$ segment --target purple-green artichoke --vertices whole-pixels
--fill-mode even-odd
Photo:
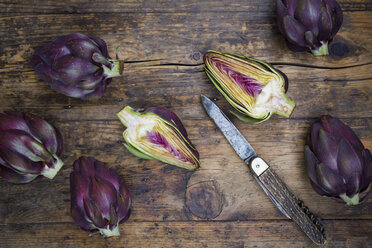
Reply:
[[[113,77],[121,76],[123,68],[123,61],[113,60],[109,57],[107,46],[104,40],[93,37],[89,37],[83,34],[74,33],[58,37],[50,43],[36,49],[31,61],[31,65],[44,81],[48,82],[52,89],[67,96],[84,99],[97,99],[103,96],[107,85],[111,82]]]
[[[262,61],[255,59],[227,53],[222,53],[215,51],[208,51],[204,56],[205,69],[206,73],[214,85],[231,105],[236,109],[237,113],[231,112],[240,119],[246,122],[257,124],[267,120],[275,113],[287,117],[291,115],[295,106],[295,102],[288,98],[285,94],[288,88],[288,80],[285,74]]]
[[[117,116],[127,129],[123,132],[123,136],[126,142],[125,147],[133,154],[141,158],[148,159],[155,159],[163,162],[190,170],[194,170],[200,166],[199,154],[194,146],[189,139],[186,131],[183,125],[177,115],[168,109],[154,107],[145,109],[134,109],[128,106],[118,112]]]
[[[334,0],[277,0],[277,23],[280,31],[286,39],[287,46],[293,51],[298,52],[310,51],[315,55],[328,55],[328,44],[334,37],[342,25],[343,19],[343,15],[342,10],[338,3]]]
[[[0,113],[0,177],[9,182],[22,184],[31,182],[42,175],[52,180],[64,164],[60,158],[63,147],[62,137],[59,130],[44,120],[30,113],[18,112],[12,112],[8,112]]]
[[[311,132],[308,137],[307,145],[305,147],[305,156],[307,168],[311,183],[315,191],[320,195],[330,197],[339,202],[345,202],[349,205],[354,205],[358,204],[365,199],[370,191],[372,183],[372,157],[370,151],[365,148],[352,129],[339,120],[328,115],[324,115],[311,126]]]
[[[83,157],[76,160],[73,165],[73,171],[70,175],[71,209],[71,214],[76,224],[80,226],[82,229],[91,233],[101,233],[104,237],[119,236],[119,224],[123,223],[129,218],[131,201],[129,190],[123,179],[112,169],[107,167],[104,163],[97,160],[91,157]]]

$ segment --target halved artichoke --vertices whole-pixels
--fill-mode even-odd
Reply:
[[[186,131],[179,118],[171,110],[164,108],[158,108],[154,107],[146,109],[134,109],[129,106],[127,106],[116,115],[127,128],[123,133],[123,136],[126,142],[125,146],[132,154],[145,159],[156,159],[166,163],[190,170],[194,170],[200,166],[199,155],[197,151],[189,139]]]
[[[226,99],[239,113],[231,112],[242,120],[247,122],[256,124],[268,120],[273,113],[288,117],[290,116],[295,106],[295,102],[288,98],[285,93],[288,88],[288,80],[285,74],[262,61],[255,59],[242,56],[214,51],[208,51],[204,56],[205,70],[208,76],[216,87]]]

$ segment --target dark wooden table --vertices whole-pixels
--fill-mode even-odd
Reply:
[[[218,99],[217,103],[227,112],[230,107],[207,78],[203,70],[202,56],[209,49],[242,54],[271,62],[287,74],[290,80],[289,96],[298,103],[290,120],[276,115],[257,127],[232,119],[260,155],[267,160],[292,189],[313,211],[324,219],[328,236],[327,247],[372,247],[372,197],[359,206],[350,207],[335,203],[316,194],[311,187],[305,171],[303,150],[306,135],[312,122],[322,114],[330,114],[341,119],[355,130],[367,148],[372,148],[372,2],[367,0],[339,1],[344,11],[344,24],[330,47],[331,56],[315,57],[309,53],[295,54],[287,49],[275,23],[275,1],[267,0],[225,1],[199,0],[115,0],[93,1],[84,0],[42,1],[0,0],[0,111],[13,109],[34,112],[60,128],[65,141],[63,157],[65,165],[53,181],[47,179],[28,185],[14,185],[0,181],[0,247],[230,247],[315,247],[296,226],[279,212],[257,185],[245,166],[207,116],[200,103],[199,94],[203,94]],[[57,35],[79,32],[100,37],[107,41],[111,57],[118,45],[120,57],[126,61],[124,77],[114,79],[103,98],[97,101],[85,101],[69,98],[55,92],[34,73],[28,63],[35,47],[45,44]],[[133,201],[131,219],[120,226],[121,237],[104,239],[99,235],[90,236],[73,223],[70,213],[69,175],[73,161],[82,155],[94,156],[117,170],[129,184]],[[194,173],[158,162],[139,159],[131,155],[123,146],[122,132],[124,128],[115,114],[127,105],[138,107],[151,105],[172,108],[183,121],[192,140],[199,150],[203,167]]]

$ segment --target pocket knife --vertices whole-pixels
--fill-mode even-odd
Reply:
[[[202,102],[203,106],[208,114],[240,157],[249,167],[255,179],[274,204],[287,218],[292,219],[313,242],[320,245],[326,242],[325,230],[321,220],[312,213],[310,211],[299,198],[296,197],[288,187],[277,175],[263,159],[259,157],[248,142],[233,124],[226,116],[218,106],[205,96],[201,95]]]

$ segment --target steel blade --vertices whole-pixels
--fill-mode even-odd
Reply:
[[[218,127],[231,145],[238,155],[247,163],[252,157],[256,157],[257,155],[256,153],[248,142],[244,137],[228,118],[216,104],[211,101],[207,96],[201,95],[202,103],[205,109],[208,114]]]

